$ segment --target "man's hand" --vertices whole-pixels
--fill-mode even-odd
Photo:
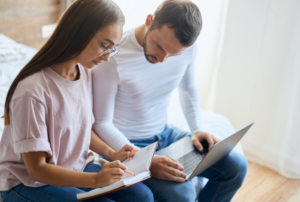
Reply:
[[[185,180],[186,174],[180,171],[183,171],[183,166],[177,160],[173,158],[168,155],[161,155],[159,156],[155,156],[153,159],[152,165],[150,169],[152,176],[156,178],[161,179],[179,182],[185,182]]]
[[[201,143],[201,141],[206,140],[208,142],[209,146],[209,150],[211,149],[213,145],[219,142],[220,140],[215,137],[211,134],[204,132],[199,131],[195,133],[194,133],[191,138],[193,143],[200,152],[204,151],[203,150],[203,147]]]

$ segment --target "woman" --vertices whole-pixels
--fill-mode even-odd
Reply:
[[[127,153],[134,148],[126,144],[119,152],[115,152],[109,147],[91,130],[93,122],[91,88],[91,75],[89,69],[93,68],[95,64],[108,60],[111,53],[116,54],[115,46],[121,40],[124,22],[124,16],[116,4],[109,0],[78,0],[73,3],[60,19],[56,29],[50,39],[25,67],[21,71],[12,84],[6,98],[4,119],[5,127],[0,145],[0,190],[4,202],[39,201],[47,202],[58,201],[76,201],[76,194],[85,192],[95,188],[103,187],[119,181],[124,173],[125,165],[117,161],[105,164],[102,168],[98,165],[87,162],[89,156],[88,152],[89,148],[99,154],[114,160],[123,160],[128,157]],[[153,201],[153,196],[151,192],[142,182],[128,188],[88,200],[93,201]]]

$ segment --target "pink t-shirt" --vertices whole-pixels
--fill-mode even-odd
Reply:
[[[92,111],[91,72],[79,64],[80,79],[73,81],[66,80],[48,67],[20,81],[13,95],[10,105],[10,126],[4,129],[0,145],[0,191],[8,190],[22,183],[27,186],[32,187],[38,187],[46,184],[32,180],[28,174],[21,154],[28,152],[43,151],[47,153],[47,162],[62,167],[77,171],[83,171],[88,154],[88,150],[90,145],[91,130],[94,119]]]

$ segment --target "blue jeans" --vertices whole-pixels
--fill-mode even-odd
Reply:
[[[202,202],[226,202],[230,201],[241,186],[246,176],[248,164],[245,158],[240,154],[234,151],[232,151],[229,155],[198,175],[210,179],[202,190],[198,198]],[[146,185],[152,190],[155,200],[159,202],[166,201],[194,202],[196,198],[195,189],[190,181],[188,181],[181,183],[158,179],[153,177],[143,182]],[[150,138],[135,140],[129,140],[138,147],[144,147],[156,141],[160,141],[156,150],[159,150],[166,147],[172,143],[186,136],[191,136],[191,134],[169,125],[165,127],[163,132]]]
[[[48,202],[76,202],[76,194],[90,191],[92,188],[61,187],[49,185],[35,188],[25,186],[21,184],[8,191],[1,191],[3,202],[41,202],[39,201]],[[142,183],[139,183],[132,186],[101,196],[86,200],[86,202],[115,202],[113,201],[129,202],[154,201],[153,195],[151,191],[147,186]],[[102,167],[96,164],[91,163],[86,166],[83,172],[99,172]]]

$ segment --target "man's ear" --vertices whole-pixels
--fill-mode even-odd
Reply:
[[[145,25],[148,30],[151,26],[154,18],[153,15],[149,14],[146,19]]]

